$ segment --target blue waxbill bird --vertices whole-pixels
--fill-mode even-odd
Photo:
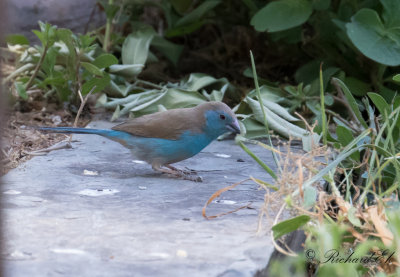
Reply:
[[[241,133],[237,118],[230,108],[225,104],[221,102],[207,102],[192,108],[179,108],[147,115],[129,120],[121,124],[114,126],[111,130],[105,129],[72,128],[70,127],[40,127],[39,130],[59,133],[96,134],[118,142],[130,150],[137,159],[145,161],[150,164],[154,170],[165,173],[171,174],[178,177],[186,177],[187,172],[176,169],[171,164],[187,159],[197,154],[219,136],[227,132]]]

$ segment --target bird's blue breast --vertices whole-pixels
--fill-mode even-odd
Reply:
[[[150,163],[157,162],[161,164],[167,164],[177,162],[191,157],[197,154],[211,142],[213,138],[204,133],[193,133],[190,131],[186,131],[176,140],[157,138],[150,138],[135,136],[125,132],[119,131],[114,131],[109,133],[108,137],[122,144],[126,147],[129,148],[138,159],[144,160]]]

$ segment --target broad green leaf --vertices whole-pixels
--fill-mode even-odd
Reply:
[[[265,138],[267,134],[266,131],[265,126],[258,121],[254,119],[250,118],[247,118],[240,122],[244,125],[245,130],[245,134],[246,138],[252,139],[259,138]]]
[[[283,236],[284,235],[294,231],[305,225],[311,218],[309,216],[305,215],[301,215],[284,221],[283,221],[273,226],[272,229],[274,237],[275,240]]]
[[[114,55],[110,54],[103,54],[99,56],[91,63],[94,65],[98,67],[99,68],[106,68],[112,66],[110,65],[118,64],[118,60]]]
[[[371,91],[371,86],[368,84],[356,78],[352,77],[346,77],[344,81],[344,82],[347,86],[353,95],[358,96],[365,96],[367,92]]]
[[[157,105],[162,105],[168,109],[172,109],[184,107],[192,107],[203,103],[207,100],[204,96],[197,92],[193,91],[188,91],[180,89],[175,88],[171,88],[166,91],[165,95],[150,105],[143,106],[139,108],[134,109],[135,116],[143,115],[144,114],[153,113],[158,111]]]
[[[299,127],[280,117],[273,112],[271,110],[264,106],[264,111],[266,115],[268,122],[269,128],[275,131],[288,139],[290,137],[301,138],[307,134],[306,130]],[[264,124],[264,117],[259,102],[249,97],[246,97],[245,102],[249,104],[254,114],[255,119],[259,121],[260,123]]]
[[[86,62],[82,62],[80,63],[82,67],[83,67],[91,73],[97,76],[103,76],[104,73],[96,66],[90,63]]]
[[[171,42],[158,35],[155,35],[151,43],[151,45],[164,55],[167,58],[175,65],[177,64],[181,54],[183,50],[183,46]]]
[[[155,34],[155,32],[152,27],[146,27],[148,28],[143,28],[137,31],[130,34],[125,40],[122,47],[122,52],[121,54],[122,58],[122,62],[124,65],[141,64],[145,64],[148,56],[149,48],[151,42]]]
[[[30,44],[28,39],[23,35],[17,34],[11,34],[6,36],[6,42],[11,45],[28,45]]]
[[[206,0],[201,3],[201,4],[188,14],[183,17],[177,21],[174,25],[174,27],[179,27],[190,24],[194,22],[199,21],[208,12],[214,8],[219,4],[221,3],[221,0]]]
[[[285,96],[281,89],[271,86],[264,85],[260,87],[260,92],[262,99],[263,102],[275,102],[275,103],[279,102],[284,99]],[[256,91],[255,89],[250,92],[249,92],[248,96],[253,98],[256,97]]]
[[[300,25],[307,21],[312,12],[312,5],[311,1],[307,0],[279,0],[268,3],[265,7],[261,9],[255,14],[251,20],[251,25],[253,25],[257,31],[264,32],[262,31],[274,32],[286,30]]]
[[[393,78],[394,81],[399,82],[400,82],[400,74],[396,74]]]
[[[383,24],[376,11],[369,9],[361,9],[352,17],[352,21],[346,24],[347,34],[354,45],[367,57],[379,63],[391,66],[396,66],[400,65],[400,26],[393,26],[387,27]]]
[[[198,91],[201,89],[206,87],[219,81],[215,78],[214,77],[203,74],[191,74],[189,77],[187,84],[187,89],[190,90],[194,91]]]
[[[115,74],[120,75],[124,77],[130,78],[134,77],[138,75],[142,72],[144,65],[142,64],[125,64],[127,65],[114,64],[109,67],[109,72]]]

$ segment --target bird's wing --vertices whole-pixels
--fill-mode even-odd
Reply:
[[[168,139],[175,140],[179,139],[180,135],[186,131],[190,131],[194,133],[198,133],[202,132],[205,122],[204,115],[198,114],[197,109],[193,108],[186,108],[182,109],[175,109],[142,116],[141,117],[135,118],[121,124],[115,126],[111,129],[129,133],[136,136]]]

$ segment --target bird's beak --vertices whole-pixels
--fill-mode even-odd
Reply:
[[[240,134],[241,133],[240,126],[237,119],[234,120],[234,121],[226,126],[228,130],[229,130],[236,134]]]

